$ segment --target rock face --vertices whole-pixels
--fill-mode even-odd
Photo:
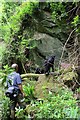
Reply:
[[[33,51],[35,52],[31,52],[32,55],[30,56],[33,56],[35,63],[39,65],[44,61],[44,59],[48,57],[48,56],[55,55],[56,57],[55,58],[56,64],[58,62],[61,56],[63,44],[59,41],[60,40],[54,37],[51,37],[50,35],[43,33],[35,33],[33,37],[34,41],[35,39],[36,45],[36,50]]]
[[[64,27],[64,32],[62,31],[60,27],[55,24],[57,23],[54,23],[50,12],[48,11],[44,11],[46,10],[42,9],[39,11],[34,11],[36,12],[32,15],[34,16],[30,16],[30,21],[28,21],[30,23],[27,23],[27,20],[28,19],[24,18],[25,20],[25,27],[24,25],[25,29],[23,31],[23,38],[27,41],[29,39],[30,39],[32,43],[30,43],[30,45],[34,43],[35,43],[35,48],[34,46],[31,50],[30,48],[30,52],[29,56],[30,60],[34,62],[34,66],[36,63],[36,66],[42,66],[45,59],[50,56],[53,55],[57,56],[55,58],[55,64],[57,65],[60,59],[62,53],[63,47],[63,41],[66,41],[66,37],[67,38],[65,34],[65,29]],[[65,52],[64,56],[66,54]]]
[[[63,44],[66,42],[63,43],[63,41],[66,41],[66,37],[67,38],[65,34],[66,32],[65,33],[65,28],[64,26],[64,30],[56,24],[52,18],[51,12],[49,11],[47,11],[43,8],[39,8],[41,9],[37,11],[35,10],[32,15],[25,15],[21,23],[20,29],[17,34],[18,41],[22,42],[24,45],[24,47],[19,50],[18,51],[23,53],[24,50],[23,49],[29,48],[29,57],[26,57],[27,55],[24,56],[27,58],[26,60],[23,60],[25,65],[27,60],[28,58],[30,62],[30,59],[33,64],[33,68],[34,70],[34,66],[41,66],[39,67],[43,66],[43,63],[46,58],[52,55],[55,55],[55,65],[57,65],[60,59],[62,52],[63,48]],[[16,41],[16,37],[14,36],[15,41]],[[15,55],[16,53],[17,49],[16,51],[15,49]],[[64,56],[66,54],[65,52]],[[13,42],[15,43],[14,40]],[[19,64],[19,59],[18,62]],[[29,40],[29,44],[28,42]],[[20,50],[22,49],[22,51]],[[17,54],[19,54],[18,52]],[[36,45],[33,45],[34,44]],[[36,47],[33,47],[34,46]],[[31,68],[31,65],[30,66]]]

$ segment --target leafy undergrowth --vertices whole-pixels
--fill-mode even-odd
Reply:
[[[3,53],[5,49],[5,43],[2,41],[0,41],[0,69],[2,65],[2,59]]]
[[[31,87],[29,85],[29,88],[26,92],[27,96],[30,98],[28,95],[32,92],[32,97],[33,95],[33,99],[31,96],[31,100],[27,105],[25,111],[26,111],[26,115],[25,118],[31,118],[36,119],[40,118],[44,119],[55,118],[53,119],[62,118],[80,118],[80,110],[78,106],[77,107],[77,102],[75,98],[73,96],[73,92],[65,85],[60,81],[56,80],[56,75],[55,77],[51,75],[47,76],[43,75],[40,75],[38,79],[38,81],[36,81],[34,87]],[[33,93],[32,90],[32,88],[33,90],[34,91]],[[35,88],[34,90],[33,88],[34,88]]]
[[[29,116],[33,118],[46,118],[44,119],[51,118],[56,118],[54,119],[59,118],[79,118],[80,116],[79,117],[80,112],[77,106],[76,105],[76,100],[73,98],[72,93],[67,90],[60,90],[59,93],[52,94],[52,92],[50,92],[47,94],[46,95],[44,99],[43,100],[39,100],[35,102],[33,100],[26,108],[26,110]]]
[[[44,75],[39,75],[39,77],[37,81],[33,81],[35,80],[31,78],[31,79],[26,78],[26,79],[23,83],[23,89],[25,94],[25,98],[23,102],[25,102],[25,108],[16,108],[16,115],[17,119],[22,120],[26,120],[28,118],[36,119],[40,118],[44,119],[55,118],[53,119],[62,118],[80,118],[80,110],[77,104],[77,102],[75,98],[73,97],[73,93],[65,84],[64,86],[63,80],[60,80],[59,82],[58,76],[51,75],[47,76],[43,74]],[[9,102],[6,98],[2,104],[2,107],[5,108],[5,104],[6,102],[7,107]],[[7,112],[4,108],[3,111],[2,115],[5,114],[5,118],[7,118]],[[63,75],[63,77],[64,77],[66,73],[64,74],[60,74],[60,76]],[[79,93],[79,90],[78,91]]]
[[[67,72],[63,70],[62,69],[60,75],[49,75],[47,76],[43,74],[44,75],[39,75],[39,77],[37,81],[35,81],[32,79],[26,79],[27,82],[26,83],[24,86],[25,99],[26,103],[25,114],[26,112],[24,119],[22,118],[24,110],[18,111],[16,112],[20,113],[18,115],[19,118],[25,120],[27,118],[37,119],[40,118],[44,119],[55,118],[53,119],[62,118],[80,118],[80,110],[77,103],[76,98],[74,98],[73,92],[63,83],[66,81],[71,81],[75,80],[72,78],[77,77],[75,73],[74,75],[74,71],[71,70],[73,69],[69,69]],[[21,118],[20,117],[21,115]]]
[[[45,76],[47,75],[40,75],[37,82],[36,81],[35,88],[35,96],[38,98],[43,98],[41,99],[45,98],[45,95],[49,93],[50,90],[54,95],[54,93],[58,93],[60,89],[60,88],[64,87],[63,83],[61,83],[55,79],[53,75]]]

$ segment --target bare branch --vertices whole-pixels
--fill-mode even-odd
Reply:
[[[70,39],[70,38],[73,33],[77,28],[73,29],[75,30],[72,30],[70,34],[69,35],[69,36],[64,45],[61,57],[59,62],[59,66],[62,60],[65,49],[67,44]]]

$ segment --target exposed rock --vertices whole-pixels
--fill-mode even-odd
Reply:
[[[37,82],[35,84],[35,94],[37,98],[43,98],[44,99],[46,94],[49,94],[47,93],[52,92],[54,94],[55,93],[56,94],[62,89],[67,89],[67,85],[66,87],[63,83],[61,83],[55,79],[53,75],[45,76],[47,75],[40,75]]]
[[[61,55],[63,48],[63,42],[62,44],[63,40],[65,42],[67,38],[67,35],[65,35],[65,27],[64,29],[64,33],[63,30],[56,25],[56,23],[54,23],[52,17],[50,13],[43,10],[41,11],[35,11],[35,14],[32,15],[30,19],[31,19],[29,24],[32,25],[28,27],[27,22],[27,20],[24,21],[26,21],[25,25],[26,27],[24,31],[23,29],[23,39],[24,37],[27,42],[28,38],[30,38],[32,43],[34,40],[34,42],[36,46],[36,47],[30,50],[30,54],[29,57],[33,62],[34,60],[34,64],[39,65],[41,67],[43,62],[45,58],[51,55],[55,55],[56,57],[55,61],[56,65],[58,63],[61,56]],[[63,57],[65,56],[67,52],[65,52]],[[25,17],[24,19],[26,19]],[[31,46],[31,43],[30,44]]]
[[[31,52],[31,56],[33,56],[35,63],[41,66],[41,65],[46,57],[53,55],[57,56],[55,58],[55,60],[56,64],[59,60],[60,59],[63,47],[63,44],[59,41],[60,40],[54,37],[51,37],[50,35],[42,33],[38,33],[36,32],[33,37],[34,41],[35,39],[36,45],[36,50],[34,49],[35,50]]]

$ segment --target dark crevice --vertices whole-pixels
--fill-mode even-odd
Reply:
[[[46,59],[46,56],[41,53],[37,47],[35,50],[39,56],[43,58],[44,59]]]

